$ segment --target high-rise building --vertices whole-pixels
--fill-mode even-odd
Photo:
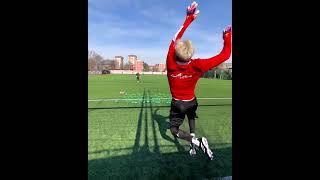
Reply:
[[[164,72],[166,69],[166,65],[162,63],[158,63],[160,64],[155,64],[154,69],[154,71],[160,72]]]
[[[142,72],[143,70],[143,61],[139,60],[137,60],[135,66],[135,71],[138,72]]]
[[[128,62],[131,70],[137,69],[135,67],[135,65],[137,60],[137,56],[135,55],[128,55]]]
[[[166,65],[163,63],[159,63],[158,67],[159,66],[158,68],[160,72],[164,72],[166,68]]]
[[[115,56],[115,69],[119,69],[117,70],[123,69],[123,57],[121,56]]]

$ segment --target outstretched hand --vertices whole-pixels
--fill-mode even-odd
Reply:
[[[199,13],[201,11],[195,9],[198,7],[198,4],[194,1],[192,4],[187,7],[187,17],[193,17],[193,19],[195,19]]]
[[[223,32],[223,39],[225,40],[231,38],[232,30],[231,26],[227,26]]]

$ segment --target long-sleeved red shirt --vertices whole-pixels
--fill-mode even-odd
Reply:
[[[183,65],[177,63],[176,58],[174,45],[175,41],[181,38],[184,32],[194,19],[195,18],[191,16],[187,16],[187,17],[183,25],[180,29],[175,35],[175,36],[171,42],[167,56],[167,63],[166,61],[167,69],[167,75],[170,87],[171,94],[174,99],[181,100],[192,100],[195,96],[194,90],[197,82],[202,75],[207,71],[212,68],[217,66],[228,59],[229,59],[231,52],[231,35],[224,36],[224,46],[221,52],[217,55],[213,57],[206,59],[202,59],[198,58],[196,59],[192,59],[187,63]]]

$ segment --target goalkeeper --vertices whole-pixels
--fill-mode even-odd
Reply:
[[[186,19],[180,29],[175,35],[169,47],[166,63],[167,65],[167,76],[172,97],[170,113],[170,132],[176,137],[190,142],[190,154],[192,155],[196,154],[195,147],[200,148],[208,157],[211,161],[213,158],[213,153],[209,147],[206,137],[198,138],[195,137],[195,122],[196,112],[198,104],[194,92],[196,84],[200,77],[207,71],[212,68],[217,66],[228,59],[231,54],[231,27],[227,27],[223,32],[224,45],[222,51],[216,56],[206,59],[192,59],[194,51],[191,41],[189,40],[182,41],[181,38],[187,28],[196,18],[199,13],[199,10],[196,11],[198,4],[194,1],[187,9]],[[187,115],[190,129],[190,133],[184,131],[178,128],[184,122],[185,115]]]

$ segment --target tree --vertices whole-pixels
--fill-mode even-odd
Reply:
[[[228,68],[225,72],[225,76],[226,75],[225,79],[230,80],[232,80],[232,71],[229,69]]]
[[[101,60],[101,65],[103,70],[111,70],[115,69],[115,61],[113,60],[106,59],[102,61]]]
[[[101,70],[103,69],[102,64],[103,57],[95,52],[93,51],[88,51],[88,70],[90,71],[94,71]]]
[[[148,64],[144,62],[143,63],[143,71],[149,71],[149,69],[150,69]]]
[[[91,58],[89,59],[88,60],[88,71],[93,71],[97,70],[97,64],[95,59]]]
[[[230,70],[225,64],[221,64],[209,70],[205,73],[204,73],[202,77],[207,78],[221,79],[232,80],[232,70]]]
[[[123,65],[123,69],[126,70],[130,70],[130,64],[129,63],[126,63]]]

